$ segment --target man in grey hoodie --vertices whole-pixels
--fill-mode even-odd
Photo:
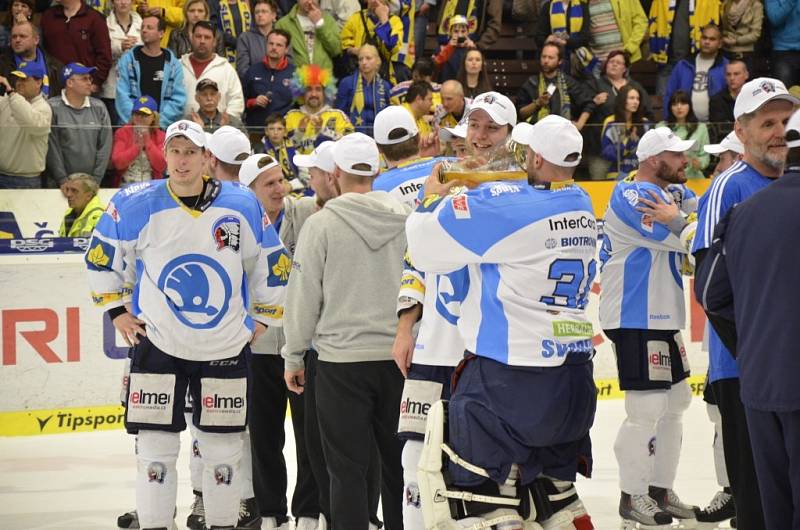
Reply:
[[[402,258],[406,248],[405,225],[408,208],[384,192],[372,191],[372,182],[379,169],[379,153],[374,140],[360,132],[342,137],[333,147],[334,185],[341,193],[319,212],[308,219],[302,229],[289,282],[284,323],[287,342],[283,350],[287,387],[297,393],[303,392],[304,374],[303,352],[313,345],[319,355],[315,385],[317,409],[323,446],[331,481],[331,530],[365,530],[369,527],[368,472],[373,439],[380,454],[382,469],[382,501],[384,521],[388,530],[402,529],[402,503],[403,482],[401,460],[402,445],[395,435],[404,379],[393,361],[391,353],[396,326],[396,284],[402,273]]]

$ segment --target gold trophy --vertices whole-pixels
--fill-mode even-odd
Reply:
[[[440,182],[444,183],[455,180],[459,181],[469,188],[474,188],[485,182],[516,180],[527,180],[527,172],[519,168],[525,167],[524,155],[525,155],[524,146],[519,146],[509,138],[507,142],[498,146],[487,155],[473,155],[461,160],[447,160],[442,162],[439,178]]]

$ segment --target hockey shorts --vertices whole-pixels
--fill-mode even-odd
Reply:
[[[222,433],[244,431],[247,424],[247,405],[249,344],[237,356],[226,359],[207,361],[191,361],[170,356],[153,345],[148,338],[139,336],[140,342],[134,348],[132,359],[125,419],[126,428],[132,435],[143,429],[179,432],[186,428],[184,412],[187,390],[194,404],[199,405],[193,408],[193,423],[200,431]]]
[[[614,329],[603,331],[612,342],[616,357],[620,386],[621,391],[669,389],[674,384],[688,377],[690,372],[687,356],[680,331],[669,330]]]
[[[404,384],[403,393],[400,405],[398,428],[398,435],[400,439],[405,440],[412,439],[423,440],[428,412],[431,405],[440,399],[449,400],[450,394],[451,380],[455,367],[451,366],[440,366],[416,364],[412,364],[408,372],[408,376]]]
[[[469,354],[457,368],[458,377],[454,382],[449,408],[449,439],[452,449],[463,459],[486,470],[494,482],[503,483],[508,477],[512,464],[518,464],[521,485],[531,483],[541,474],[572,482],[578,472],[588,477],[591,473],[592,458],[589,431],[593,423],[596,406],[596,390],[593,379],[593,363],[584,357],[573,362],[569,357],[564,365],[556,367],[526,367],[505,365],[494,360]],[[449,469],[455,485],[463,487],[478,486],[487,479],[451,463]]]

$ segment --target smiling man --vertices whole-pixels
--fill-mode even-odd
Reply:
[[[125,422],[127,432],[137,435],[136,505],[141,529],[172,528],[177,491],[176,462],[180,447],[180,431],[185,430],[184,403],[187,389],[195,406],[192,421],[198,429],[197,440],[204,466],[202,484],[206,526],[212,530],[234,528],[239,518],[241,486],[242,432],[247,426],[249,345],[270,326],[280,325],[286,279],[276,269],[289,257],[255,196],[237,184],[220,182],[203,175],[205,135],[199,125],[182,119],[167,128],[165,150],[169,178],[124,189],[117,193],[96,227],[85,259],[94,302],[108,312],[112,322],[132,348]]]
[[[698,211],[698,226],[692,249],[699,269],[712,242],[716,226],[729,210],[773,182],[782,175],[788,150],[784,136],[793,107],[800,102],[788,92],[784,84],[776,79],[758,78],[744,84],[736,100],[734,110],[736,135],[744,145],[743,157],[715,179],[709,189],[700,199]],[[714,317],[710,316],[712,328],[709,332],[709,379],[722,419],[723,445],[727,470],[737,510],[737,522],[741,528],[766,528],[763,516],[744,407],[740,399],[738,366],[728,347],[731,343],[724,328],[717,325]]]
[[[516,109],[510,99],[497,92],[487,92],[477,96],[473,101],[467,115],[468,120],[466,141],[468,150],[471,154],[487,156],[496,148],[505,143],[517,121]]]

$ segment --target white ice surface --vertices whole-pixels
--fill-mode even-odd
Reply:
[[[114,529],[117,515],[134,508],[135,459],[133,453],[133,438],[120,431],[27,437],[0,438],[0,530],[57,529]],[[592,434],[594,457],[594,477],[590,480],[579,480],[578,489],[598,530],[611,530],[619,528],[617,509],[619,498],[617,466],[613,451],[613,444],[624,415],[622,400],[600,401]],[[718,489],[714,472],[711,446],[713,430],[701,399],[695,398],[685,416],[683,447],[675,490],[688,503],[705,505]],[[179,484],[177,523],[183,529],[192,499],[188,468],[188,431],[183,434],[183,447],[178,464]],[[287,445],[285,451],[291,486],[296,472],[291,427],[287,422]]]

